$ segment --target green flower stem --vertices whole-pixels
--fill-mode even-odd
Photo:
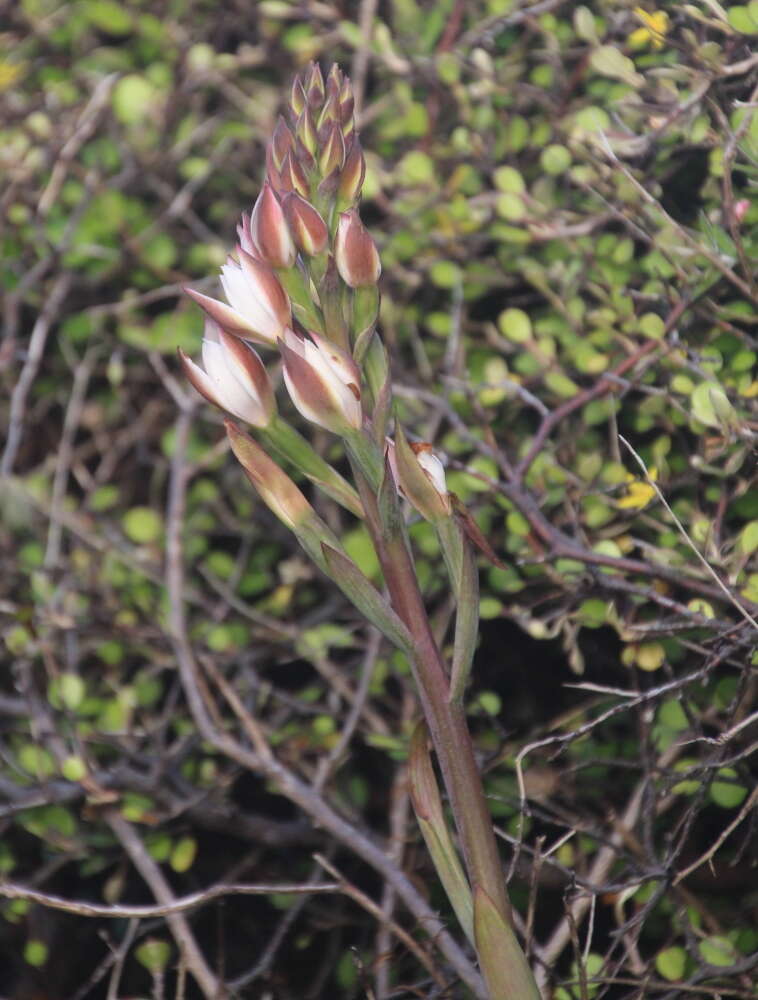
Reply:
[[[366,513],[366,520],[378,554],[394,610],[405,624],[414,640],[413,674],[454,814],[472,891],[484,890],[510,934],[510,940],[504,940],[501,961],[512,967],[514,983],[519,983],[527,975],[530,989],[525,993],[520,987],[496,991],[491,1000],[539,1000],[540,995],[520,947],[513,953],[510,906],[507,896],[503,870],[463,708],[459,700],[449,701],[449,684],[442,658],[432,633],[409,549],[403,532],[389,536],[383,532],[375,493],[360,467],[356,465],[356,480]]]
[[[350,456],[368,482],[374,495],[378,492],[384,473],[384,465],[382,453],[374,438],[360,430],[351,430],[344,435],[345,444]]]
[[[304,437],[277,414],[273,418],[267,427],[260,431],[260,435],[270,448],[288,461],[335,500],[358,517],[363,517],[363,511],[360,499],[354,488],[319,455]]]

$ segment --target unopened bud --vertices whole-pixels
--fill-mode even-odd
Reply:
[[[333,63],[327,76],[326,83],[326,90],[327,98],[333,97],[339,100],[340,95],[345,79],[337,63]]]
[[[320,67],[317,63],[311,63],[308,74],[306,75],[304,88],[309,105],[313,108],[320,106],[324,99],[325,95],[325,90],[323,78]]]
[[[291,192],[283,198],[282,206],[293,237],[298,249],[311,256],[321,253],[327,245],[329,235],[327,226],[319,212],[305,199],[295,192]]]
[[[271,511],[288,527],[296,533],[303,523],[315,517],[313,509],[297,486],[254,440],[244,433],[231,421],[227,421],[225,425],[232,450],[245,471],[250,481]]]
[[[319,160],[319,169],[323,178],[333,173],[341,171],[345,161],[345,146],[341,129],[336,123],[332,123],[329,127],[326,138],[323,144]]]
[[[206,322],[202,350],[204,370],[179,349],[179,354],[186,376],[196,390],[208,401],[256,427],[266,427],[270,423],[276,408],[272,386],[262,361],[251,347],[236,337],[226,332],[209,318]]]
[[[341,278],[352,288],[376,284],[381,273],[381,264],[378,252],[372,238],[362,223],[356,210],[353,209],[340,215],[335,242],[335,259]]]
[[[282,164],[285,157],[294,144],[294,138],[290,130],[286,124],[282,116],[280,115],[273,133],[269,148],[274,162],[277,168],[281,170]]]
[[[296,191],[303,197],[307,198],[309,194],[309,186],[307,177],[298,160],[292,152],[288,152],[282,165],[281,173],[283,190],[290,191]]]
[[[340,174],[338,186],[338,193],[341,204],[347,206],[356,202],[362,188],[365,177],[366,167],[365,160],[359,138],[356,132],[350,145]]]
[[[295,263],[296,249],[290,233],[280,204],[269,182],[264,182],[263,188],[255,204],[250,222],[250,234],[253,245],[264,260],[274,268],[290,268]]]
[[[312,113],[310,107],[306,106],[296,122],[295,131],[296,136],[312,156],[315,156],[318,148],[318,136]]]
[[[362,414],[359,370],[352,358],[333,343],[313,332],[310,339],[302,339],[289,329],[280,344],[284,367],[284,380],[291,398],[296,407],[305,418],[337,434],[362,427]]]
[[[339,107],[339,118],[342,126],[343,134],[347,140],[354,130],[355,123],[353,114],[354,110],[354,99],[351,92],[350,95],[342,100]]]
[[[329,126],[333,123],[340,124],[340,115],[339,100],[338,96],[333,95],[329,95],[326,100],[317,121],[317,128],[320,141],[328,134]]]
[[[391,466],[397,477],[397,482],[403,494],[416,509],[427,519],[431,521],[451,516],[452,508],[446,485],[444,470],[441,461],[434,455],[431,444],[425,443],[409,443],[399,426],[396,432],[396,440],[393,457],[391,448],[388,454]]]
[[[292,85],[290,100],[290,106],[294,118],[299,117],[306,105],[307,101],[302,82],[299,77],[296,77]]]
[[[747,214],[751,206],[751,201],[748,199],[741,199],[734,203],[734,217],[737,223],[741,223]]]

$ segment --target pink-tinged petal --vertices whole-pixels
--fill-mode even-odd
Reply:
[[[311,107],[317,107],[323,102],[325,94],[325,88],[323,78],[320,67],[317,63],[312,62],[309,67],[304,83],[304,89],[309,103]]]
[[[252,324],[248,318],[235,309],[225,303],[205,295],[191,288],[185,287],[184,291],[200,306],[209,317],[225,329],[238,336],[266,346],[275,346],[275,336],[266,335]]]
[[[365,286],[375,285],[381,273],[381,264],[377,250],[373,240],[361,221],[357,213],[354,209],[340,215],[335,242],[335,259],[340,275],[349,286],[354,288]]]
[[[301,355],[281,341],[280,348],[284,364],[283,369],[285,384],[293,403],[303,417],[331,431],[338,432],[344,425],[339,407],[335,403],[320,373]]]
[[[261,257],[274,268],[291,268],[296,260],[296,249],[290,233],[280,204],[269,182],[264,182],[262,190],[255,204],[250,223],[251,238]]]
[[[218,397],[214,383],[206,373],[179,348],[178,354],[185,376],[197,392],[211,404],[224,410],[224,407]]]
[[[282,325],[269,309],[265,301],[256,293],[256,289],[250,282],[240,266],[230,263],[221,268],[221,282],[226,296],[234,310],[243,317],[249,327],[257,332],[257,341],[272,346],[281,331]]]
[[[307,198],[309,194],[309,183],[305,172],[298,158],[291,152],[286,155],[282,168],[282,176],[283,184],[286,178],[286,185],[287,191],[295,191],[303,197]]]
[[[284,329],[291,323],[291,307],[289,298],[272,269],[267,265],[246,252],[240,246],[238,255],[241,269],[257,295],[262,301],[265,307]],[[283,332],[279,330],[277,336]]]
[[[244,213],[237,227],[238,239],[240,247],[247,253],[257,258],[259,254],[253,242],[250,227],[250,216]]]
[[[276,167],[281,170],[282,163],[285,156],[293,146],[294,142],[294,138],[283,117],[280,115],[277,120],[270,144],[270,148]]]
[[[266,410],[254,387],[239,368],[235,371],[230,365],[222,344],[217,341],[205,339],[202,347],[203,361],[207,375],[213,384],[219,405],[224,409],[254,426],[263,427],[269,423],[272,414]]]
[[[311,256],[321,253],[327,245],[329,234],[326,224],[318,211],[307,201],[294,191],[283,197],[282,206],[296,244],[301,251]]]
[[[359,390],[361,376],[359,367],[352,356],[327,339],[316,332],[312,330],[310,337],[321,355],[328,359],[330,366],[337,372],[344,383],[348,385],[353,384]]]
[[[277,409],[273,389],[266,369],[259,355],[247,343],[220,329],[219,334],[220,342],[228,368],[234,373],[240,383],[247,388],[248,394],[256,396],[267,424]]]

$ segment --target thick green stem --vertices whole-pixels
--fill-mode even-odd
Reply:
[[[409,550],[403,536],[384,537],[374,493],[359,469],[355,472],[369,527],[378,553],[394,609],[405,624],[414,639],[413,669],[422,704],[455,817],[472,890],[479,886],[485,890],[504,920],[510,922],[510,907],[507,897],[502,866],[463,708],[460,704],[448,702],[449,686],[444,665],[431,630]]]

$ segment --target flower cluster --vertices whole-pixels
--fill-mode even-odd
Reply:
[[[289,121],[280,115],[267,150],[265,181],[253,209],[240,220],[237,245],[220,271],[226,302],[189,288],[185,290],[207,315],[202,352],[203,368],[179,352],[185,373],[198,392],[215,405],[269,435],[269,443],[319,484],[337,482],[336,472],[317,469],[304,441],[295,443],[282,432],[270,379],[253,345],[279,350],[286,388],[296,409],[309,421],[345,437],[374,433],[375,440],[383,440],[388,407],[376,416],[388,372],[383,346],[371,343],[378,313],[381,264],[375,243],[361,221],[357,207],[365,175],[365,161],[354,120],[351,84],[335,64],[324,79],[315,63],[293,83],[287,111]],[[405,496],[426,516],[448,516],[450,510],[441,466],[426,450],[404,447],[398,463],[391,454],[393,473]],[[356,509],[352,496],[346,506]]]

